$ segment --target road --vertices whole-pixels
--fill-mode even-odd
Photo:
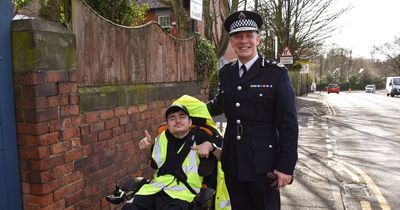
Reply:
[[[306,96],[297,97],[297,104],[299,123],[299,158],[294,175],[295,179],[294,183],[281,191],[282,203],[282,210],[359,210],[380,209],[387,210],[400,208],[400,189],[397,185],[400,181],[400,97],[387,97],[383,91],[378,91],[374,94],[366,93],[359,91],[343,92],[339,94],[311,93]],[[215,118],[223,131],[225,125],[223,117]]]
[[[400,181],[400,97],[387,97],[383,91],[379,91],[373,94],[358,91],[349,93],[344,91],[339,94],[323,94],[330,109],[330,114],[328,118],[330,144],[327,145],[328,151],[328,156],[333,162],[333,168],[337,171],[336,176],[337,180],[341,182],[341,187],[344,204],[346,209],[358,209],[357,206],[361,206],[361,209],[399,209],[400,205],[399,194],[400,196],[400,189],[397,185]]]

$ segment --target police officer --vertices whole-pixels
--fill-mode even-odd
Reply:
[[[257,13],[249,11],[238,11],[227,17],[223,26],[230,36],[230,42],[238,56],[237,60],[230,62],[222,67],[219,72],[219,91],[213,100],[206,105],[213,116],[224,113],[227,120],[227,124],[221,156],[222,167],[225,173],[226,182],[233,210],[271,210],[280,209],[280,198],[279,189],[291,183],[293,173],[298,156],[297,152],[298,142],[298,125],[295,101],[295,94],[288,76],[288,71],[282,64],[264,59],[256,50],[260,42],[259,31],[263,22],[261,16]]]

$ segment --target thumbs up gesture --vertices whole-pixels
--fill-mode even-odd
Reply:
[[[150,135],[146,129],[145,131],[145,137],[139,141],[139,148],[141,149],[145,149],[149,147],[153,144],[154,144],[154,143]]]

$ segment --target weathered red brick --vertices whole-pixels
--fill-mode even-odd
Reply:
[[[77,138],[75,138],[71,139],[71,145],[73,149],[76,148],[81,147],[81,138],[79,137]]]
[[[76,93],[70,93],[69,96],[69,104],[73,105],[78,104],[79,104],[79,95]]]
[[[42,97],[38,98],[16,98],[16,109],[44,109],[48,107],[47,105],[47,101],[46,97]]]
[[[51,154],[57,154],[68,151],[71,149],[71,145],[70,141],[62,141],[64,142],[59,142],[50,146],[51,148]]]
[[[48,73],[47,71],[46,78],[48,83],[53,83],[64,82],[68,81],[68,76],[69,72],[67,71],[49,71]]]
[[[98,122],[90,125],[90,133],[96,133],[102,131],[103,131],[105,126],[104,127],[104,122],[100,121],[102,122]]]
[[[43,159],[49,157],[50,153],[49,147],[47,146],[42,146],[40,147],[19,147],[19,157],[25,159]]]
[[[49,132],[55,132],[61,130],[62,120],[62,118],[54,120],[50,120],[49,123]]]
[[[27,73],[18,73],[14,74],[14,83],[20,85],[33,85],[44,84],[45,82],[45,76],[44,72],[31,72]]]
[[[110,130],[106,130],[99,132],[98,137],[99,141],[106,139],[107,139],[111,138],[112,134],[112,131]]]
[[[70,194],[74,192],[75,192],[75,188],[74,184],[72,184],[64,186],[59,189],[55,191],[54,190],[53,196],[54,194],[54,201],[57,201],[65,198]]]
[[[83,197],[83,190],[79,191],[73,193],[69,195],[68,196],[66,199],[66,204],[67,206],[71,206],[79,202]]]
[[[148,105],[147,104],[143,104],[139,106],[138,111],[139,112],[143,112],[147,110],[148,109]]]
[[[82,148],[77,148],[79,149],[76,149],[69,151],[65,153],[65,162],[69,162],[71,161],[80,159],[83,155],[83,151]]]
[[[82,135],[81,137],[81,141],[82,145],[85,145],[90,144],[96,142],[97,142],[98,138],[98,135],[96,134],[91,134],[87,135]]]
[[[28,86],[26,86],[22,87],[22,95],[25,97],[41,97],[57,95],[57,88],[56,84],[46,84],[46,85]]]
[[[69,95],[65,94],[64,95],[60,95],[52,96],[48,97],[48,103],[49,107],[51,107],[64,106],[69,104]]]
[[[79,106],[77,105],[68,105],[70,106],[65,106],[61,107],[61,116],[63,117],[67,117],[73,115],[78,115],[79,113]]]
[[[123,116],[127,115],[127,109],[125,108],[118,108],[114,110],[114,115],[117,117]]]
[[[119,119],[117,118],[112,118],[108,120],[106,120],[104,124],[105,124],[105,129],[108,130],[106,129],[111,129],[116,127],[119,126]]]
[[[130,114],[128,115],[133,114],[138,112],[138,107],[136,106],[130,106],[129,108],[128,106],[127,113]]]
[[[50,109],[38,110],[25,110],[25,115],[24,115],[26,123],[27,122],[40,122],[47,121],[51,120],[58,119],[58,113],[57,108],[48,108]]]
[[[80,128],[78,127],[72,127],[74,128],[69,128],[63,131],[62,132],[62,139],[64,140],[73,138],[81,136],[80,135]]]
[[[36,205],[40,207],[44,207],[48,205],[49,205],[54,202],[53,198],[53,194],[51,193],[44,195],[43,195],[23,194],[23,200],[24,204],[30,205],[28,204],[35,205]]]
[[[112,136],[114,137],[122,135],[124,132],[124,126],[118,126],[120,127],[116,127],[112,129]]]
[[[46,183],[38,184],[31,184],[30,187],[30,191],[32,194],[39,195],[45,195],[56,190],[57,189],[61,187],[61,179],[54,179]]]
[[[59,94],[72,93],[76,93],[77,91],[77,83],[75,82],[62,82],[64,83],[59,83],[58,86],[58,92]]]
[[[84,176],[83,175],[80,171],[74,171],[76,172],[69,173],[64,176],[63,177],[63,185],[67,185],[77,181],[77,180],[82,179],[83,179]]]
[[[114,111],[110,110],[106,111],[104,111],[100,112],[100,119],[102,120],[109,119],[113,117],[114,117]]]
[[[88,124],[83,124],[79,126],[81,135],[86,135],[90,134],[90,125]]]
[[[43,146],[51,144],[58,142],[59,138],[58,132],[52,132],[54,133],[49,133],[38,136],[24,135],[18,135],[18,143],[19,145],[32,146]]]
[[[72,163],[67,163],[54,167],[51,171],[51,172],[54,178],[61,178],[62,182],[62,185],[65,185],[64,181],[64,177],[69,174],[72,173]]]
[[[130,122],[130,117],[128,116],[121,116],[123,117],[119,117],[119,123],[120,125],[124,125]]]
[[[49,131],[49,127],[47,122],[42,122],[40,123],[17,123],[17,130],[19,134],[40,135],[50,132]]]
[[[29,171],[27,174],[27,181],[30,183],[46,183],[53,179],[54,175],[51,171],[47,170],[45,171]]]
[[[68,72],[69,74],[69,81],[73,82],[77,81],[77,73],[75,69],[73,70],[72,70]]]
[[[51,156],[48,158],[40,160],[30,160],[28,161],[28,165],[29,169],[36,171],[41,171],[49,169],[59,165],[63,164],[64,160],[64,159],[63,155],[54,155],[56,156]]]
[[[99,113],[97,112],[88,112],[90,113],[86,113],[86,122],[89,123],[95,122],[99,120],[100,118]]]

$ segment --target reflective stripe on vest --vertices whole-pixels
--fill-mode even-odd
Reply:
[[[139,195],[149,195],[154,194],[162,190],[172,197],[172,198],[184,200],[188,202],[192,202],[195,195],[190,192],[183,183],[179,182],[179,184],[174,176],[167,174],[159,176],[155,172],[153,179],[150,183],[143,186],[141,188],[136,194]],[[200,160],[195,150],[191,150],[187,156],[182,164],[182,170],[186,174],[188,183],[198,194],[202,185],[202,177],[198,175],[198,168]],[[167,150],[168,141],[166,137],[165,132],[162,132],[159,137],[156,138],[155,144],[153,150],[152,156],[159,169],[165,163]]]
[[[230,210],[231,208],[230,200],[229,196],[225,183],[225,178],[224,173],[221,166],[221,162],[219,161],[218,160],[217,169],[217,185],[215,201],[215,210]]]

